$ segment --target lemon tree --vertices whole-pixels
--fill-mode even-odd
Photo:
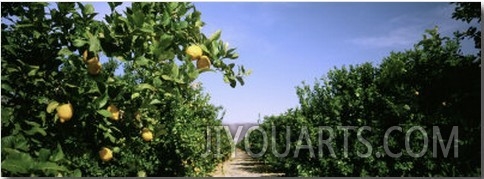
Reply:
[[[481,130],[480,123],[480,57],[473,54],[461,54],[459,38],[441,37],[436,28],[426,32],[423,39],[416,44],[413,49],[402,52],[393,52],[377,66],[370,63],[345,66],[333,69],[311,86],[306,83],[296,88],[300,105],[279,115],[265,117],[259,128],[269,133],[274,129],[274,136],[268,136],[269,142],[265,142],[261,133],[256,133],[245,138],[239,146],[254,153],[268,149],[259,159],[290,176],[344,176],[361,177],[390,176],[394,177],[411,176],[481,176],[479,154],[481,142],[479,135]],[[427,134],[414,134],[407,139],[405,135],[414,126],[423,128]],[[402,131],[385,136],[387,130],[394,126],[402,127]],[[273,153],[271,149],[279,153],[289,150],[287,157],[281,157]],[[440,149],[444,142],[448,146],[458,146],[457,148],[447,147],[447,153]],[[411,155],[410,151],[425,151],[421,156]],[[341,127],[352,127],[347,136]],[[357,137],[361,136],[366,140],[371,149]],[[303,126],[307,128],[307,136],[302,135]],[[452,135],[458,132],[458,140],[453,140]],[[397,157],[391,156],[389,152],[402,155]],[[310,146],[298,150],[302,144]],[[368,126],[371,129],[358,132]],[[320,127],[333,130],[322,130]],[[322,140],[328,141],[327,146]],[[298,157],[292,157],[298,152]],[[386,152],[385,145],[390,151]],[[409,146],[404,142],[408,140]]]
[[[111,9],[101,21],[93,19],[98,14],[92,5],[79,3],[2,3],[2,73],[2,146],[2,176],[205,176],[220,162],[227,158],[230,149],[227,136],[223,136],[221,148],[224,154],[221,158],[216,156],[200,157],[207,149],[205,143],[217,143],[214,139],[207,141],[206,132],[208,126],[220,125],[222,108],[209,103],[209,95],[203,93],[201,88],[195,88],[193,84],[201,73],[220,72],[224,81],[232,87],[244,83],[243,78],[250,73],[242,66],[236,66],[235,61],[238,57],[236,51],[220,39],[220,30],[208,37],[199,30],[205,24],[201,19],[201,14],[192,3],[133,3],[120,13],[115,10],[121,3],[108,3]],[[115,69],[123,69],[123,74],[115,74]],[[203,60],[201,65],[197,66],[197,60]],[[109,61],[102,63],[104,56]]]

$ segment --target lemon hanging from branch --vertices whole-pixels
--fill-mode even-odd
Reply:
[[[149,142],[150,140],[151,142],[153,138],[153,134],[149,129],[145,128],[142,130],[142,136],[143,140]]]
[[[99,151],[99,155],[102,161],[106,162],[111,160],[113,158],[113,154],[111,150],[108,148],[104,147]]]
[[[57,114],[59,118],[61,123],[65,123],[63,122],[68,121],[72,118],[73,114],[73,108],[71,104],[69,103],[65,104],[63,104],[58,106],[56,110],[57,110]]]
[[[202,70],[210,69],[211,64],[210,59],[206,56],[201,56],[199,60],[197,62],[197,69]]]
[[[191,58],[191,60],[196,60],[200,58],[202,56],[203,52],[201,48],[199,47],[201,46],[196,45],[193,45],[189,46],[186,50],[186,54],[190,56]]]
[[[119,113],[120,113],[118,108],[114,105],[112,104],[108,106],[107,111],[111,112],[112,116],[109,118],[115,121],[119,120]]]
[[[100,62],[98,61],[96,62],[94,62],[88,63],[88,73],[91,75],[98,75],[100,73],[102,66]]]

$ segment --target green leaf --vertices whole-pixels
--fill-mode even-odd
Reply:
[[[218,47],[218,42],[216,41],[212,41],[212,48],[211,55],[216,56],[218,56],[219,50],[217,47]]]
[[[13,148],[15,141],[16,138],[17,140],[17,137],[12,135],[4,137],[1,138],[1,142],[2,152],[4,148]],[[3,121],[3,116],[5,112],[4,113],[4,109],[2,109],[2,119]]]
[[[235,66],[235,64],[233,63],[231,63],[227,66],[231,69],[233,69]]]
[[[233,88],[237,87],[236,86],[236,81],[235,80],[231,80],[230,82],[230,86]]]
[[[173,96],[172,94],[168,93],[164,93],[164,97],[169,98]]]
[[[168,133],[166,129],[162,129],[158,131],[157,135],[160,136],[166,135]]]
[[[205,72],[216,72],[216,71],[212,69],[205,68],[203,69],[199,69],[195,70],[199,73],[197,74],[201,74]]]
[[[8,84],[4,83],[2,83],[1,86],[1,88],[7,91],[13,91],[12,87]]]
[[[131,98],[132,100],[137,98],[140,97],[140,93],[133,93],[131,96]]]
[[[133,23],[138,27],[142,27],[143,23],[144,23],[145,15],[142,11],[137,11],[132,15]]]
[[[168,34],[165,34],[161,35],[160,40],[159,47],[160,49],[158,50],[163,50],[170,46],[170,45],[174,43],[173,42],[174,36]]]
[[[26,173],[31,169],[32,165],[34,162],[31,156],[25,153],[19,152],[21,153],[10,153],[10,155],[7,155],[6,159],[1,163],[1,168],[12,173]]]
[[[43,148],[42,147],[39,151],[38,159],[41,161],[47,161],[51,155],[51,154],[50,150]]]
[[[87,41],[80,39],[75,39],[73,43],[74,46],[76,47],[80,47],[84,46],[87,42]]]
[[[49,103],[46,110],[48,112],[46,113],[51,113],[56,109],[59,104],[57,101],[53,101]]]
[[[103,110],[97,110],[97,114],[98,113],[105,117],[111,117],[112,116],[111,112],[110,112],[106,110],[102,109]]]
[[[232,54],[230,54],[232,55],[228,57],[231,59],[236,59],[240,56],[236,53]]]
[[[406,110],[410,110],[410,106],[406,104],[402,107]]]
[[[89,15],[94,13],[94,8],[92,4],[86,4],[84,9],[84,11],[85,9],[84,14]]]
[[[192,69],[189,73],[188,76],[190,80],[191,81],[192,81],[198,78],[199,74],[200,73],[196,70]]]
[[[122,2],[108,2],[108,3],[110,7],[111,11],[114,11],[116,7],[122,4]]]
[[[178,28],[181,29],[186,29],[188,26],[188,22],[184,21],[182,21],[178,24]]]
[[[210,36],[209,40],[210,42],[218,40],[220,38],[222,30],[221,32],[221,30],[217,30],[215,33]]]
[[[75,169],[72,174],[72,177],[82,177],[82,174],[80,170],[79,169]]]
[[[140,91],[145,89],[149,89],[153,91],[156,91],[156,88],[151,85],[146,83],[142,83],[142,84],[137,85],[135,89],[136,91]]]
[[[162,25],[164,26],[168,26],[170,23],[170,15],[168,11],[163,11],[162,21]]]
[[[144,57],[145,56],[141,56],[137,58],[136,57],[135,63],[140,66],[145,66],[149,64],[150,60]]]
[[[228,50],[227,49],[226,54],[231,54],[235,52],[236,48],[232,48]]]
[[[129,24],[129,22],[127,18],[122,16],[116,16],[118,17],[118,21],[119,20],[125,23],[125,24]]]
[[[140,29],[140,31],[151,34],[152,33],[154,32],[153,28],[150,26],[144,26],[144,27]]]
[[[185,84],[185,82],[181,79],[175,79],[174,81],[179,84]]]
[[[115,137],[113,136],[108,132],[104,132],[104,137],[109,139],[111,141],[109,142],[115,143]]]
[[[228,76],[226,75],[224,75],[224,81],[225,83],[229,83],[230,81]]]
[[[19,28],[32,27],[34,27],[34,25],[32,24],[17,24],[16,27]]]
[[[157,87],[162,85],[162,81],[158,78],[154,78],[153,80],[153,84],[156,88]]]
[[[95,98],[97,99],[93,102],[96,104],[97,104],[98,109],[99,109],[105,106],[108,100],[108,97],[109,99],[108,93],[104,93],[101,97]]]
[[[137,173],[137,177],[146,177],[146,172],[141,170],[142,171],[138,171]]]
[[[21,160],[9,159],[5,159],[1,164],[2,174],[4,170],[12,173],[15,174],[23,174],[28,173],[28,171],[30,167],[30,162],[25,161]]]
[[[100,42],[98,38],[96,36],[92,35],[91,35],[89,39],[89,51],[96,52],[100,50],[101,48]]]
[[[199,45],[203,52],[205,52],[210,53],[210,52],[206,46],[207,45],[201,44]]]
[[[19,150],[8,147],[2,146],[2,154],[5,153],[3,154],[10,155],[16,155],[22,152],[20,151]]]
[[[69,56],[73,54],[74,53],[67,48],[62,48],[58,53],[58,55],[65,56]]]
[[[53,154],[50,159],[51,161],[56,162],[60,161],[60,160],[64,159],[64,155],[65,156],[61,147],[60,144],[57,144],[57,148],[53,153]]]
[[[36,127],[39,127],[41,125],[36,122],[30,121],[25,120],[27,121],[23,121],[29,125]]]
[[[65,86],[72,88],[77,88],[78,86],[72,84],[66,83],[65,82]]]
[[[252,74],[252,70],[250,69],[246,71],[248,72],[245,73],[245,75],[251,75]]]
[[[177,66],[174,62],[173,64],[172,62],[171,73],[172,78],[176,78],[175,79],[177,78],[179,74],[179,70],[178,65]]]
[[[20,150],[25,151],[25,152],[29,151],[29,146],[27,140],[19,140],[14,143],[14,148]]]
[[[47,134],[44,129],[37,126],[32,127],[30,130],[27,131],[24,131],[25,134],[30,135],[36,135],[34,134],[39,133],[43,136],[46,136]]]
[[[148,104],[152,105],[157,104],[161,104],[162,102],[161,101],[157,99],[154,99]]]
[[[161,75],[162,79],[169,81],[173,81],[173,79],[167,75],[162,75],[162,77]]]
[[[239,83],[243,86],[245,84],[243,78],[239,76],[236,77],[236,78]]]
[[[50,170],[57,171],[67,171],[67,168],[63,166],[59,166],[57,163],[49,162],[37,162],[35,166],[35,167],[37,170],[46,171]]]
[[[29,71],[29,73],[27,75],[30,77],[35,76],[38,70],[40,70],[37,68],[39,67],[35,68]]]

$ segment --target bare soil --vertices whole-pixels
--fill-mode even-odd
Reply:
[[[213,177],[272,177],[283,176],[285,173],[274,173],[271,168],[256,160],[249,156],[244,150],[236,149],[234,157],[226,161],[218,166],[215,171],[210,175]]]

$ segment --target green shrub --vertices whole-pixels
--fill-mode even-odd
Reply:
[[[326,77],[311,86],[304,84],[296,89],[301,104],[297,109],[290,109],[284,114],[266,117],[260,127],[265,131],[271,131],[273,126],[277,129],[275,143],[268,142],[268,150],[260,159],[289,176],[480,176],[480,171],[480,78],[480,57],[477,61],[475,56],[461,54],[459,40],[440,36],[436,30],[429,30],[422,40],[412,50],[392,53],[377,68],[369,63],[335,69],[329,72]],[[323,145],[321,157],[318,153],[318,134],[319,126],[326,126],[333,129],[333,138],[330,143],[335,154],[334,158],[328,147]],[[415,132],[409,137],[410,150],[414,153],[424,150],[424,138],[428,140],[427,152],[417,158],[406,150],[405,139],[406,132],[414,126],[420,126],[427,134]],[[386,131],[394,125],[402,128],[402,132],[394,131],[389,135],[388,148],[393,154],[402,153],[400,157],[392,157],[385,152],[384,138]],[[249,151],[261,151],[263,147],[262,136],[254,135],[246,138],[250,144]],[[290,127],[290,151],[288,157],[278,157],[270,150],[274,145],[279,154],[286,149],[286,127]],[[446,158],[441,151],[441,143],[433,147],[433,141],[439,141],[435,133],[439,132],[445,146],[449,149]],[[366,154],[370,148],[357,138],[358,134],[367,140],[372,150],[369,156],[361,157],[358,153]],[[344,130],[338,129],[342,126],[353,126],[356,130],[349,130],[347,138]],[[330,138],[328,132],[322,132],[323,140]],[[458,148],[454,149],[455,142],[452,137],[458,138]],[[358,132],[365,125],[372,129]],[[299,148],[303,145],[308,145],[308,141],[312,142],[309,148]],[[303,128],[307,128],[308,138],[303,135]],[[347,156],[345,156],[345,137],[347,141]],[[313,150],[316,156],[310,156]],[[456,149],[458,156],[453,155]],[[438,126],[438,132],[433,126]],[[453,131],[455,125],[458,131]],[[292,157],[298,152],[298,157]]]

